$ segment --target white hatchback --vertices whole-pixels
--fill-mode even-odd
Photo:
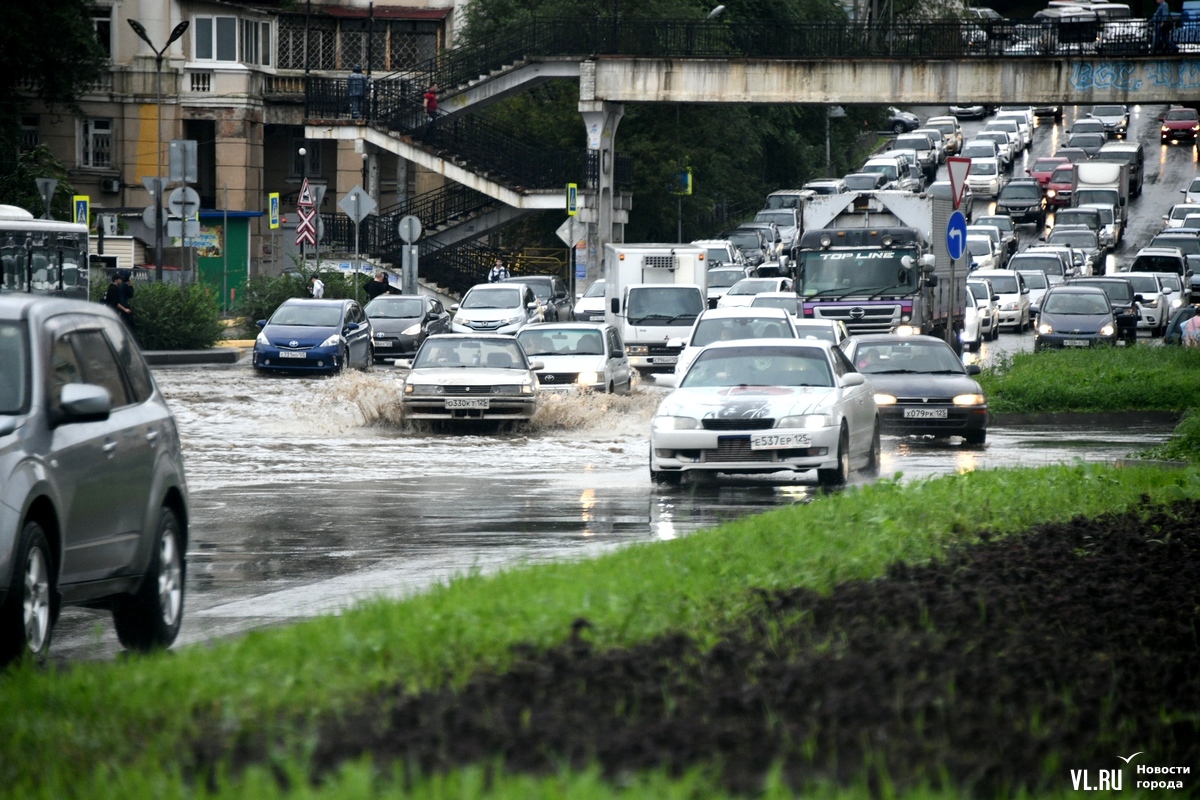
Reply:
[[[992,270],[977,270],[971,273],[971,277],[977,279],[986,278],[990,283],[999,300],[1000,306],[1000,325],[1013,327],[1017,332],[1025,332],[1031,325],[1029,290],[1020,273],[1008,270],[994,269]]]
[[[731,286],[727,292],[717,301],[718,308],[745,306],[750,306],[753,302],[755,296],[764,292],[784,292],[793,290],[793,283],[791,279],[783,277],[763,278],[744,278]]]
[[[537,371],[540,390],[562,393],[584,390],[628,394],[632,387],[632,371],[619,333],[615,327],[604,323],[542,323],[525,327],[516,337],[528,357],[542,363]]]

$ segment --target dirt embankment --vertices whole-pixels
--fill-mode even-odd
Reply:
[[[370,710],[323,724],[314,759],[319,772],[369,752],[383,765],[397,759],[427,771],[502,758],[510,770],[546,772],[596,762],[612,777],[635,770],[721,764],[721,780],[731,789],[754,793],[774,763],[793,787],[815,780],[890,782],[899,787],[943,780],[974,794],[990,795],[1017,787],[1066,789],[1071,769],[1121,767],[1115,756],[1144,751],[1139,760],[1159,765],[1200,763],[1200,503],[1190,502],[1153,513],[1079,519],[957,549],[941,562],[919,567],[896,566],[884,579],[842,585],[826,598],[804,590],[761,593],[761,607],[717,646],[704,652],[684,634],[668,636],[631,649],[596,652],[587,643],[587,625],[579,623],[570,643],[548,652],[522,651],[507,673],[477,676],[465,688],[406,697],[399,690],[371,700]],[[235,747],[234,768],[264,759],[263,743]],[[230,755],[209,743],[200,754],[201,770]]]

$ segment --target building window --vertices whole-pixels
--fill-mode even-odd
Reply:
[[[271,27],[269,22],[263,22],[260,24],[261,42],[261,65],[266,66],[271,66]]]
[[[94,118],[81,120],[81,148],[79,164],[85,168],[107,168],[112,166],[112,148],[113,140],[111,119]]]
[[[241,59],[243,63],[250,64],[259,64],[259,46],[258,25],[258,21],[242,19],[242,35],[241,39],[242,49]]]
[[[91,12],[91,19],[99,45],[109,59],[112,59],[112,12],[110,7],[94,7]]]
[[[199,16],[194,18],[194,59],[233,62],[238,61],[238,19],[234,17],[211,17]]]
[[[306,140],[301,136],[294,136],[292,142],[291,177],[296,178],[304,177],[313,178],[322,176],[321,142]],[[306,150],[306,157],[301,157],[298,151],[303,146]]]
[[[32,150],[39,144],[39,118],[35,115],[30,116],[22,116],[21,121],[20,152],[26,152]]]

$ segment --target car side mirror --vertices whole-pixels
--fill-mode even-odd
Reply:
[[[67,423],[101,421],[108,419],[112,406],[111,396],[106,388],[93,384],[71,383],[62,387],[60,398],[60,405],[62,413],[61,422]]]
[[[865,377],[860,373],[855,372],[853,373],[848,373],[842,376],[842,386],[847,388],[864,385],[866,381]]]
[[[679,375],[675,373],[659,373],[655,375],[655,381],[656,385],[662,386],[670,388],[674,388],[678,385]]]
[[[268,321],[265,319],[261,319],[256,321],[255,325],[261,328],[262,328],[266,326]]]
[[[620,314],[620,302],[619,298],[612,298],[610,302],[610,306],[612,314]]]
[[[1137,302],[1144,302],[1144,297],[1140,294],[1136,294],[1133,299]]]
[[[407,369],[411,369],[413,360],[411,359],[396,358],[393,363],[396,368]]]
[[[540,302],[534,301],[526,304],[527,309],[533,310],[539,308]]]
[[[1164,287],[1163,289],[1164,293],[1169,294],[1173,293],[1175,290],[1171,287]]]
[[[453,304],[449,307],[451,312],[456,312],[459,310],[460,306],[459,304]]]
[[[1027,286],[1023,287],[1022,286],[1021,294],[1029,294],[1030,292],[1029,288]]]
[[[982,370],[981,366],[978,364],[970,364],[966,366],[966,374],[973,376],[981,374]]]
[[[530,361],[529,366],[530,370],[535,371],[541,370],[545,368],[545,363],[542,361]]]
[[[938,277],[933,274],[926,274],[925,284],[926,286],[932,288],[936,287],[938,284]]]
[[[669,348],[682,348],[686,346],[685,341],[681,338],[672,338],[667,340],[666,345]]]

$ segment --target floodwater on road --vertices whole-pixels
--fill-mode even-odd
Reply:
[[[667,539],[738,517],[816,498],[811,475],[700,481],[670,490],[652,486],[646,468],[649,421],[664,390],[648,385],[629,396],[547,396],[534,422],[520,430],[498,434],[453,434],[406,425],[401,417],[396,373],[388,368],[321,379],[260,377],[244,364],[235,366],[157,369],[156,378],[172,406],[180,427],[191,493],[188,598],[179,644],[202,642],[260,627],[340,610],[370,596],[405,596],[460,574],[546,560],[584,557],[630,542]],[[937,474],[1006,466],[1111,460],[1165,439],[1171,425],[1114,429],[992,428],[986,448],[971,448],[952,442],[885,438],[881,474],[909,480]],[[99,612],[68,609],[56,630],[54,657],[64,661],[110,657],[120,650],[108,619]],[[1018,350],[1025,337],[1001,337]]]

